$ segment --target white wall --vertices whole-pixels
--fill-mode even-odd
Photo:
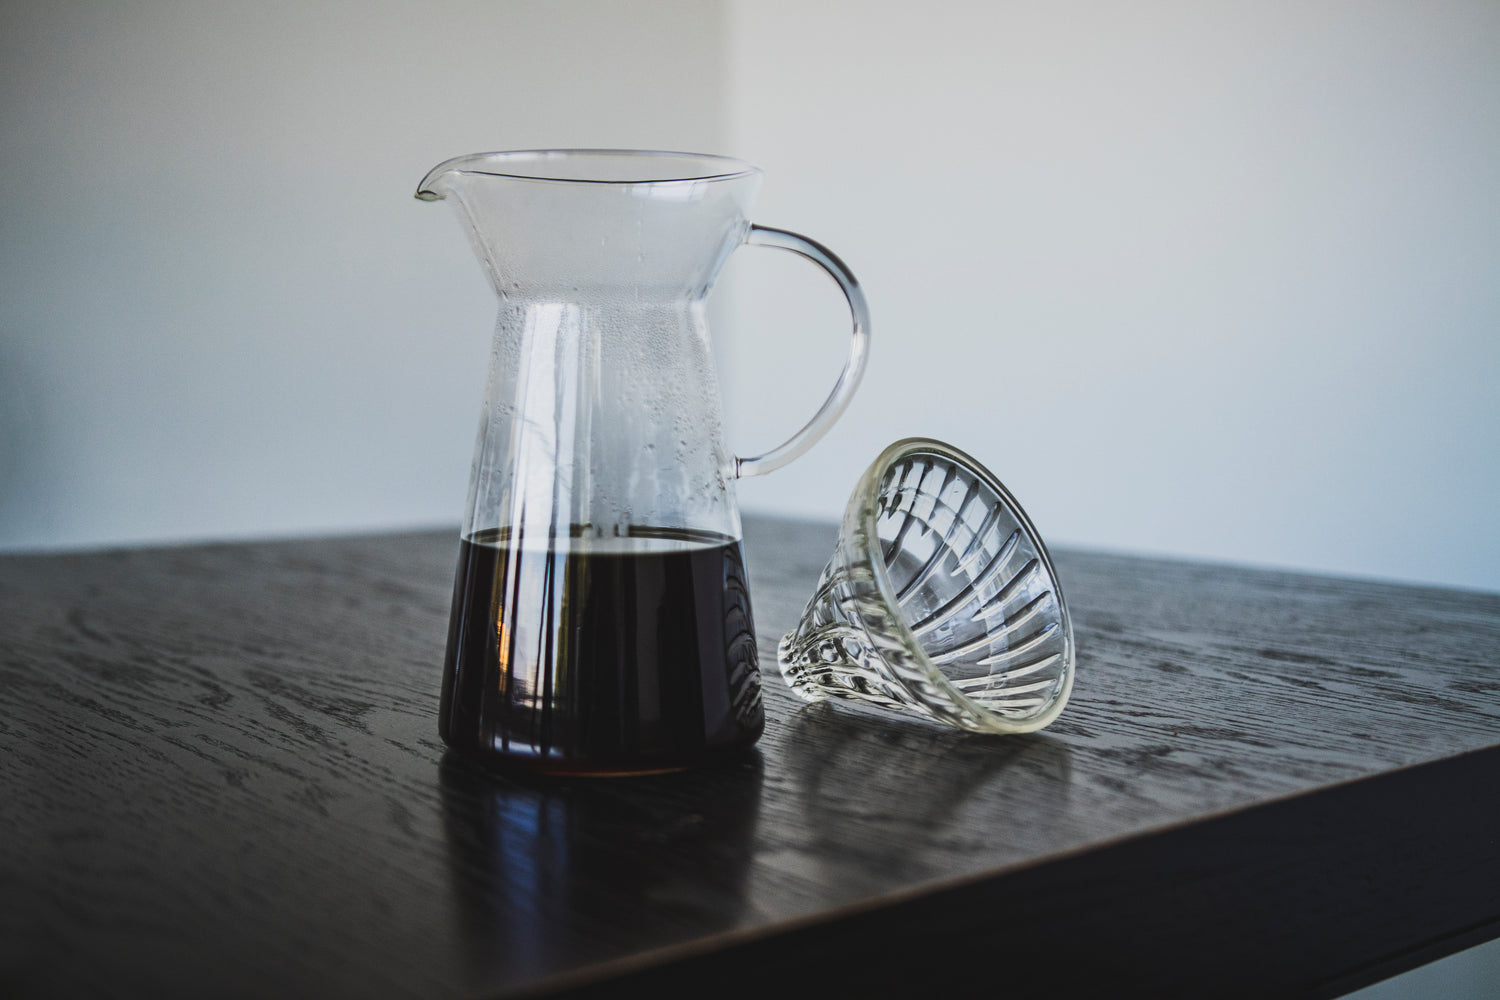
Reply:
[[[412,194],[426,170],[448,156],[484,149],[588,144],[722,148],[724,13],[719,4],[575,2],[200,3],[165,0],[109,5],[81,1],[6,5],[0,41],[0,522],[0,547],[27,547],[457,523],[463,503],[493,319],[493,296],[448,206],[417,203]]]
[[[865,282],[876,320],[871,369],[851,412],[826,441],[791,468],[741,487],[746,509],[835,516],[862,467],[891,439],[924,432],[974,452],[1013,487],[1051,540],[1500,589],[1500,418],[1490,393],[1500,367],[1500,8],[1488,3],[928,4],[729,2],[195,4],[148,0],[125,7],[72,2],[6,5],[0,62],[0,548],[453,524],[462,501],[492,314],[488,290],[446,208],[412,201],[414,182],[439,158],[476,149],[555,145],[655,146],[735,152],[767,167],[758,221],[801,230],[835,247]],[[759,452],[795,429],[826,392],[841,362],[842,310],[831,284],[791,256],[745,249],[717,306],[735,447]]]
[[[801,230],[838,250],[866,285],[875,319],[870,372],[847,418],[802,463],[741,489],[745,507],[825,515],[840,508],[855,477],[887,442],[920,432],[969,450],[1012,486],[1048,538],[1078,544],[1500,588],[1500,395],[1500,4],[1383,2],[897,3],[736,0],[733,5],[733,136],[737,150],[767,168],[758,221]],[[749,451],[792,429],[830,385],[840,361],[838,294],[816,274],[742,250],[733,264],[743,324],[732,341],[737,445]]]

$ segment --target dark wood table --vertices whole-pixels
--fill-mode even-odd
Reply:
[[[0,995],[389,996],[615,995],[630,987],[709,996],[789,993],[840,976],[838,995],[1080,994],[1333,996],[1500,934],[1500,596],[1067,551],[1056,557],[1079,632],[1078,680],[1070,707],[1049,731],[1025,737],[976,737],[835,704],[804,705],[784,690],[773,661],[777,637],[795,621],[834,540],[832,526],[752,520],[747,543],[770,724],[755,754],[729,766],[644,779],[545,780],[490,775],[446,754],[435,733],[439,679],[457,540],[450,532],[0,558]]]

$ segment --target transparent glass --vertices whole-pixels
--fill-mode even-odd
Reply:
[[[797,628],[784,637],[777,652],[781,670],[792,689],[810,702],[833,696],[909,711],[971,732],[1024,733],[1049,725],[1062,711],[1072,688],[1075,649],[1071,622],[1051,558],[1024,511],[998,479],[962,451],[937,441],[909,438],[891,445],[866,471],[847,504],[836,549]]]
[[[470,482],[444,676],[440,731],[448,745],[519,765],[565,773],[620,773],[679,768],[753,743],[764,727],[734,479],[774,470],[807,450],[841,414],[864,371],[869,315],[857,281],[831,252],[803,236],[750,224],[746,215],[762,176],[756,167],[727,157],[649,151],[553,150],[473,154],[440,163],[419,184],[417,197],[453,203],[499,298],[499,313]],[[724,446],[719,388],[705,321],[704,302],[729,254],[746,243],[791,249],[822,267],[845,292],[853,318],[849,358],[831,394],[803,429],[760,457],[736,458]]]

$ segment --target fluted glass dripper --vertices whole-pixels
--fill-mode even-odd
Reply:
[[[784,637],[777,652],[782,674],[795,692],[812,702],[832,695],[908,711],[967,730],[988,733],[1022,733],[1044,728],[1061,713],[1073,685],[1075,644],[1069,615],[1051,558],[1026,514],[1000,481],[968,455],[939,441],[907,438],[888,447],[862,476],[847,505],[837,547],[797,628]]]

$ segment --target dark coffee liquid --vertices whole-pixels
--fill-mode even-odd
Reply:
[[[683,767],[753,744],[764,728],[756,650],[741,544],[723,535],[681,530],[635,528],[628,537],[568,537],[514,545],[504,529],[480,532],[462,541],[442,689],[439,732],[449,746],[504,762],[555,773],[626,773]]]

